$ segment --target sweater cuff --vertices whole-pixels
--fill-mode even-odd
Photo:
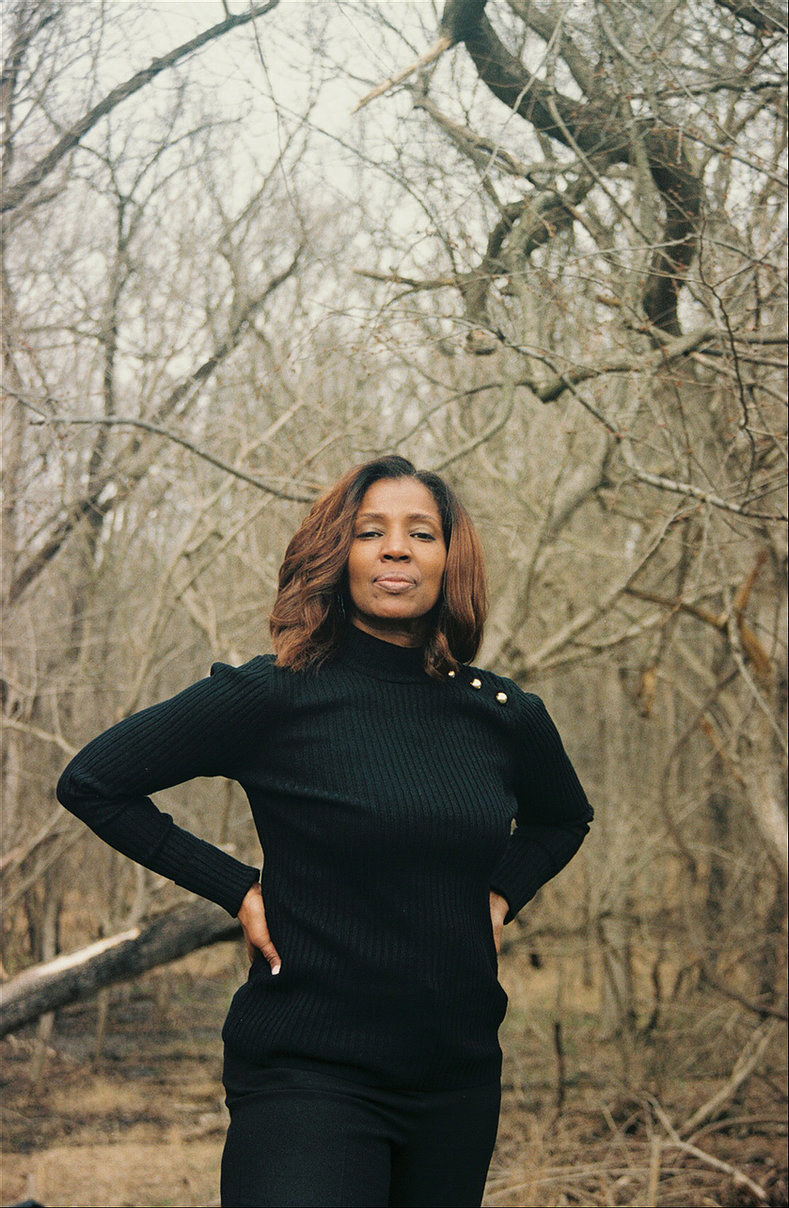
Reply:
[[[577,851],[589,829],[587,821],[581,821],[564,827],[550,827],[531,825],[519,826],[510,837],[508,844],[490,879],[490,888],[501,894],[508,901],[510,908],[504,922],[510,922],[525,904],[532,899],[539,889],[565,866]]]
[[[247,891],[261,879],[259,870],[240,861],[230,854],[173,824],[157,854],[156,871],[181,886],[219,905],[236,918]]]
[[[490,879],[490,888],[505,898],[509,905],[509,910],[504,920],[505,924],[511,922],[526,903],[532,899],[542,885],[552,878],[557,871],[553,860],[545,849],[535,845],[530,849],[528,862],[524,861],[523,852],[510,848],[503,856]]]

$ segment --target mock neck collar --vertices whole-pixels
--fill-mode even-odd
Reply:
[[[424,680],[426,673],[424,669],[424,647],[404,647],[373,636],[349,623],[344,634],[337,653],[337,660],[363,674],[391,681],[407,681]]]

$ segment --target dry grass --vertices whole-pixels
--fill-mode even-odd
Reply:
[[[485,1200],[489,1208],[558,1208],[565,1205],[730,1206],[786,1204],[786,1041],[783,1027],[762,1025],[760,1051],[752,1046],[758,1022],[733,1003],[701,993],[666,1010],[661,1026],[647,1037],[605,1041],[599,1038],[596,993],[581,983],[580,961],[555,955],[536,971],[517,949],[505,957],[501,974],[512,1000],[504,1031],[504,1109]],[[93,1003],[63,1012],[45,1057],[37,1086],[29,1084],[36,1039],[29,1033],[2,1042],[3,1130],[2,1204],[33,1196],[48,1206],[206,1206],[218,1203],[218,1166],[226,1120],[221,1094],[219,1025],[239,972],[239,953],[222,946],[147,976],[132,987],[114,989],[102,1055],[93,1057],[99,1012]],[[715,1106],[743,1052],[756,1058],[742,1083]],[[712,1114],[688,1131],[686,1126],[706,1103],[714,1106]]]

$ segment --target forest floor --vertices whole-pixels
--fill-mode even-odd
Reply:
[[[502,980],[511,998],[502,1038],[505,1055],[503,1116],[484,1203],[492,1208],[574,1205],[672,1206],[787,1205],[787,1117],[786,1028],[778,1021],[760,1023],[734,1002],[699,991],[665,1009],[649,1034],[623,1042],[600,1040],[597,995],[582,985],[580,970],[563,958],[533,969],[526,951],[516,947],[502,958]],[[243,971],[241,947],[224,943],[106,993],[106,1012],[94,1001],[63,1010],[45,1046],[31,1029],[0,1042],[2,1105],[2,1205],[33,1198],[49,1208],[218,1206],[218,1167],[227,1120],[222,1095],[219,1031],[229,998]],[[731,1080],[734,1067],[744,1068],[760,1043],[757,1061],[737,1090]],[[708,1104],[712,1114],[693,1126],[693,1115]]]

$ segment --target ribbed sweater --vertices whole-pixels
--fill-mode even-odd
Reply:
[[[489,905],[491,887],[508,899],[511,917],[574,856],[593,813],[543,702],[500,676],[466,665],[442,682],[425,674],[422,650],[392,645],[351,626],[337,654],[317,672],[292,672],[266,654],[237,668],[216,663],[208,676],[171,699],[131,716],[89,743],[70,763],[58,783],[58,799],[114,848],[236,915],[247,890],[261,877],[270,934],[283,962],[278,977],[261,956],[234,997],[222,1033],[231,1050],[255,1063],[324,1064],[385,1085],[408,1089],[451,1089],[481,1085],[499,1077],[501,1062],[497,1033],[508,1000],[498,981]],[[218,775],[237,780],[247,794],[263,850],[263,872],[188,832],[155,806],[149,795],[193,778]]]

